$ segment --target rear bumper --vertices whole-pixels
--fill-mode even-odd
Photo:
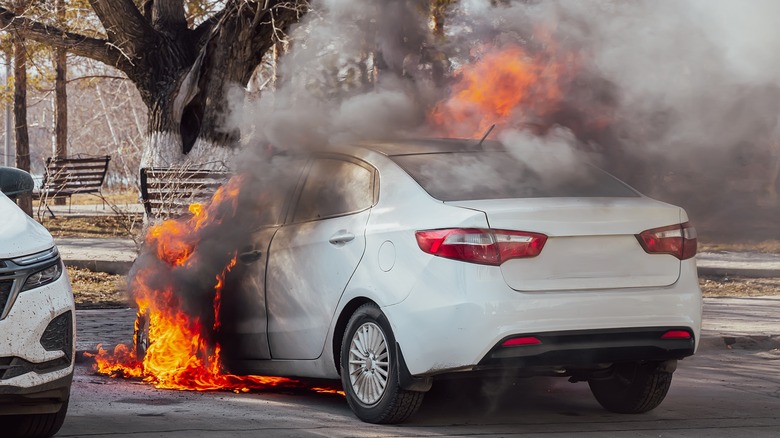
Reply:
[[[629,330],[623,329],[594,330],[536,333],[523,334],[506,338],[525,337],[534,337],[542,343],[533,345],[501,346],[506,339],[499,342],[479,363],[475,369],[493,369],[543,367],[578,368],[590,366],[596,364],[647,361],[659,362],[674,359],[681,359],[694,354],[695,342],[693,337],[686,339],[663,339],[662,336],[670,330],[683,330],[691,333],[687,327],[650,327]]]
[[[390,322],[411,374],[415,376],[429,376],[458,371],[470,371],[489,366],[509,366],[518,368],[532,366],[532,362],[560,365],[566,362],[597,366],[605,362],[636,360],[662,360],[687,356],[695,352],[700,338],[702,303],[694,259],[682,262],[680,279],[670,286],[591,290],[569,290],[538,292],[518,292],[507,286],[498,267],[459,263],[462,271],[445,269],[438,264],[458,262],[437,258],[430,262],[429,275],[422,274],[406,299],[397,304],[381,307]],[[494,347],[506,338],[525,334],[550,335],[585,332],[593,334],[624,333],[631,335],[622,342],[600,338],[605,344],[581,342],[566,354],[539,350],[533,360],[522,355],[511,358],[493,357]],[[683,347],[666,343],[658,345],[633,335],[642,331],[668,327],[688,330],[693,336]],[[451,275],[434,275],[449,271]]]

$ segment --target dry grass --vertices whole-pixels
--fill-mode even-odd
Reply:
[[[702,292],[705,297],[744,297],[773,296],[780,295],[780,278],[754,278],[732,277],[701,277],[699,281]]]
[[[79,216],[50,218],[46,217],[41,220],[41,222],[55,238],[78,237],[113,237],[138,238],[142,230],[142,220],[140,217],[126,216],[110,216]]]
[[[112,308],[127,307],[132,305],[127,292],[127,283],[126,276],[122,275],[114,275],[101,272],[94,272],[87,269],[83,269],[72,267],[67,267],[68,274],[70,278],[74,294],[75,301],[78,308]]]
[[[107,193],[102,193],[102,198],[99,196],[91,194],[77,194],[72,196],[69,201],[65,200],[65,204],[78,205],[96,205],[106,203],[117,205],[139,204],[140,203],[138,191],[133,190],[131,191],[123,191]],[[39,200],[33,201],[33,205],[37,207],[39,204]]]

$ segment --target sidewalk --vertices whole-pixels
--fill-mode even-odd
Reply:
[[[700,275],[709,275],[724,276],[728,275],[735,276],[773,278],[780,277],[780,254],[772,254],[741,252],[705,252],[696,254],[698,270]]]
[[[54,240],[66,265],[81,268],[86,268],[98,272],[104,272],[114,274],[126,274],[130,269],[139,251],[134,241],[122,238],[59,238]]]

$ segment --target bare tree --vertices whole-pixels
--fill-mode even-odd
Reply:
[[[39,20],[33,20],[0,6],[0,25],[26,38],[66,50],[77,55],[97,60],[120,70],[135,84],[149,113],[142,166],[167,165],[189,162],[209,162],[230,157],[238,133],[224,130],[222,120],[228,108],[226,84],[246,85],[265,53],[291,24],[298,21],[307,8],[305,0],[226,0],[223,7],[199,24],[185,18],[185,0],[155,0],[146,2],[142,11],[130,0],[88,0],[105,31],[104,35],[97,37],[67,31]]]
[[[14,40],[13,44],[14,48],[14,110],[15,130],[16,152],[16,167],[29,172],[30,170],[30,152],[29,137],[27,127],[27,52],[23,39],[17,36]],[[18,197],[17,201],[21,209],[32,217],[32,201],[31,194],[27,193]]]
[[[68,128],[67,93],[66,89],[67,77],[67,63],[66,50],[60,47],[55,49],[55,138],[54,157],[66,157],[68,154],[67,146],[68,136]],[[62,26],[65,22],[65,0],[57,0],[55,5],[57,18],[58,23]],[[60,205],[65,205],[65,198],[55,198],[54,203]]]

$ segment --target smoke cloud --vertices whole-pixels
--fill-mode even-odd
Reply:
[[[765,222],[777,212],[777,176],[780,157],[780,34],[772,19],[780,14],[780,4],[771,0],[743,2],[692,0],[672,2],[591,0],[582,2],[461,0],[445,16],[445,37],[432,38],[425,1],[386,1],[323,0],[314,4],[316,10],[292,33],[290,50],[281,60],[276,90],[264,90],[256,100],[240,102],[229,121],[243,132],[250,149],[270,144],[287,149],[314,148],[360,139],[443,135],[427,124],[429,111],[452,92],[452,74],[484,53],[486,47],[518,45],[531,54],[544,53],[567,66],[576,63],[575,76],[560,77],[563,96],[556,110],[533,122],[559,133],[571,132],[565,142],[573,148],[541,148],[552,163],[583,154],[647,194],[685,206],[701,228],[720,233],[744,234],[749,229],[756,238],[777,238],[777,228]],[[498,137],[522,148],[533,148],[551,138],[537,139],[538,129]],[[530,118],[520,107],[507,123],[516,130]],[[745,225],[737,233],[734,229],[734,219]],[[445,81],[436,73],[443,68]],[[564,57],[576,55],[576,61]]]

